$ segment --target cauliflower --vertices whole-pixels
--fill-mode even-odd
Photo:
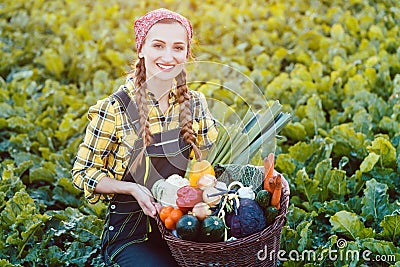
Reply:
[[[152,191],[154,198],[163,206],[172,206],[176,208],[177,208],[176,202],[178,189],[184,186],[189,185],[189,183],[188,179],[182,177],[176,174],[175,174],[173,175],[172,175],[166,179],[161,179],[156,182],[153,186],[151,191]]]
[[[181,175],[174,174],[170,176],[166,179],[166,183],[167,182],[180,188],[181,187],[188,185],[189,185],[189,180],[180,176]]]

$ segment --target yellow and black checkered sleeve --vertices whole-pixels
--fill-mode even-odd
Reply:
[[[101,195],[94,192],[94,190],[97,184],[103,177],[108,176],[107,167],[107,159],[112,149],[114,143],[118,141],[115,133],[116,129],[115,121],[115,111],[113,106],[109,99],[97,101],[97,104],[89,108],[88,115],[89,123],[87,127],[83,142],[80,144],[76,158],[72,169],[73,183],[76,187],[83,191],[86,199],[91,203],[95,203],[100,199]]]
[[[193,129],[197,134],[197,144],[200,150],[207,150],[213,145],[216,140],[218,134],[216,121],[209,110],[207,102],[205,97],[203,93],[199,92],[194,92],[194,107],[195,105],[194,112],[195,116],[194,117]]]

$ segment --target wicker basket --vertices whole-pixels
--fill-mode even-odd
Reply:
[[[253,234],[249,236],[232,241],[226,242],[202,243],[183,240],[174,236],[170,231],[166,229],[162,222],[157,217],[157,224],[163,238],[167,243],[174,258],[180,266],[232,266],[252,266],[256,267],[263,266],[277,266],[277,255],[280,248],[280,238],[282,229],[286,222],[286,217],[289,201],[289,195],[286,191],[282,191],[281,204],[281,208],[278,215],[273,223],[260,232]]]

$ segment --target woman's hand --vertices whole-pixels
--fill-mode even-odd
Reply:
[[[154,218],[156,216],[158,208],[149,189],[143,186],[136,183],[121,181],[107,177],[105,177],[100,180],[95,189],[95,193],[112,194],[126,194],[131,195],[135,198],[145,214]]]
[[[152,194],[149,189],[144,186],[141,185],[136,183],[133,183],[133,188],[134,188],[131,193],[131,195],[135,198],[142,209],[145,215],[147,215],[153,218],[155,218],[156,215],[158,210],[156,206],[157,205],[154,200]]]
[[[159,213],[163,206],[162,207],[161,203],[155,202],[153,203],[156,208],[157,212],[158,213]]]

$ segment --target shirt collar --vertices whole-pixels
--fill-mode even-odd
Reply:
[[[169,104],[175,104],[176,100],[177,102],[176,90],[176,86],[174,85],[169,92]],[[157,101],[154,94],[148,90],[146,89],[147,96],[155,103]]]

